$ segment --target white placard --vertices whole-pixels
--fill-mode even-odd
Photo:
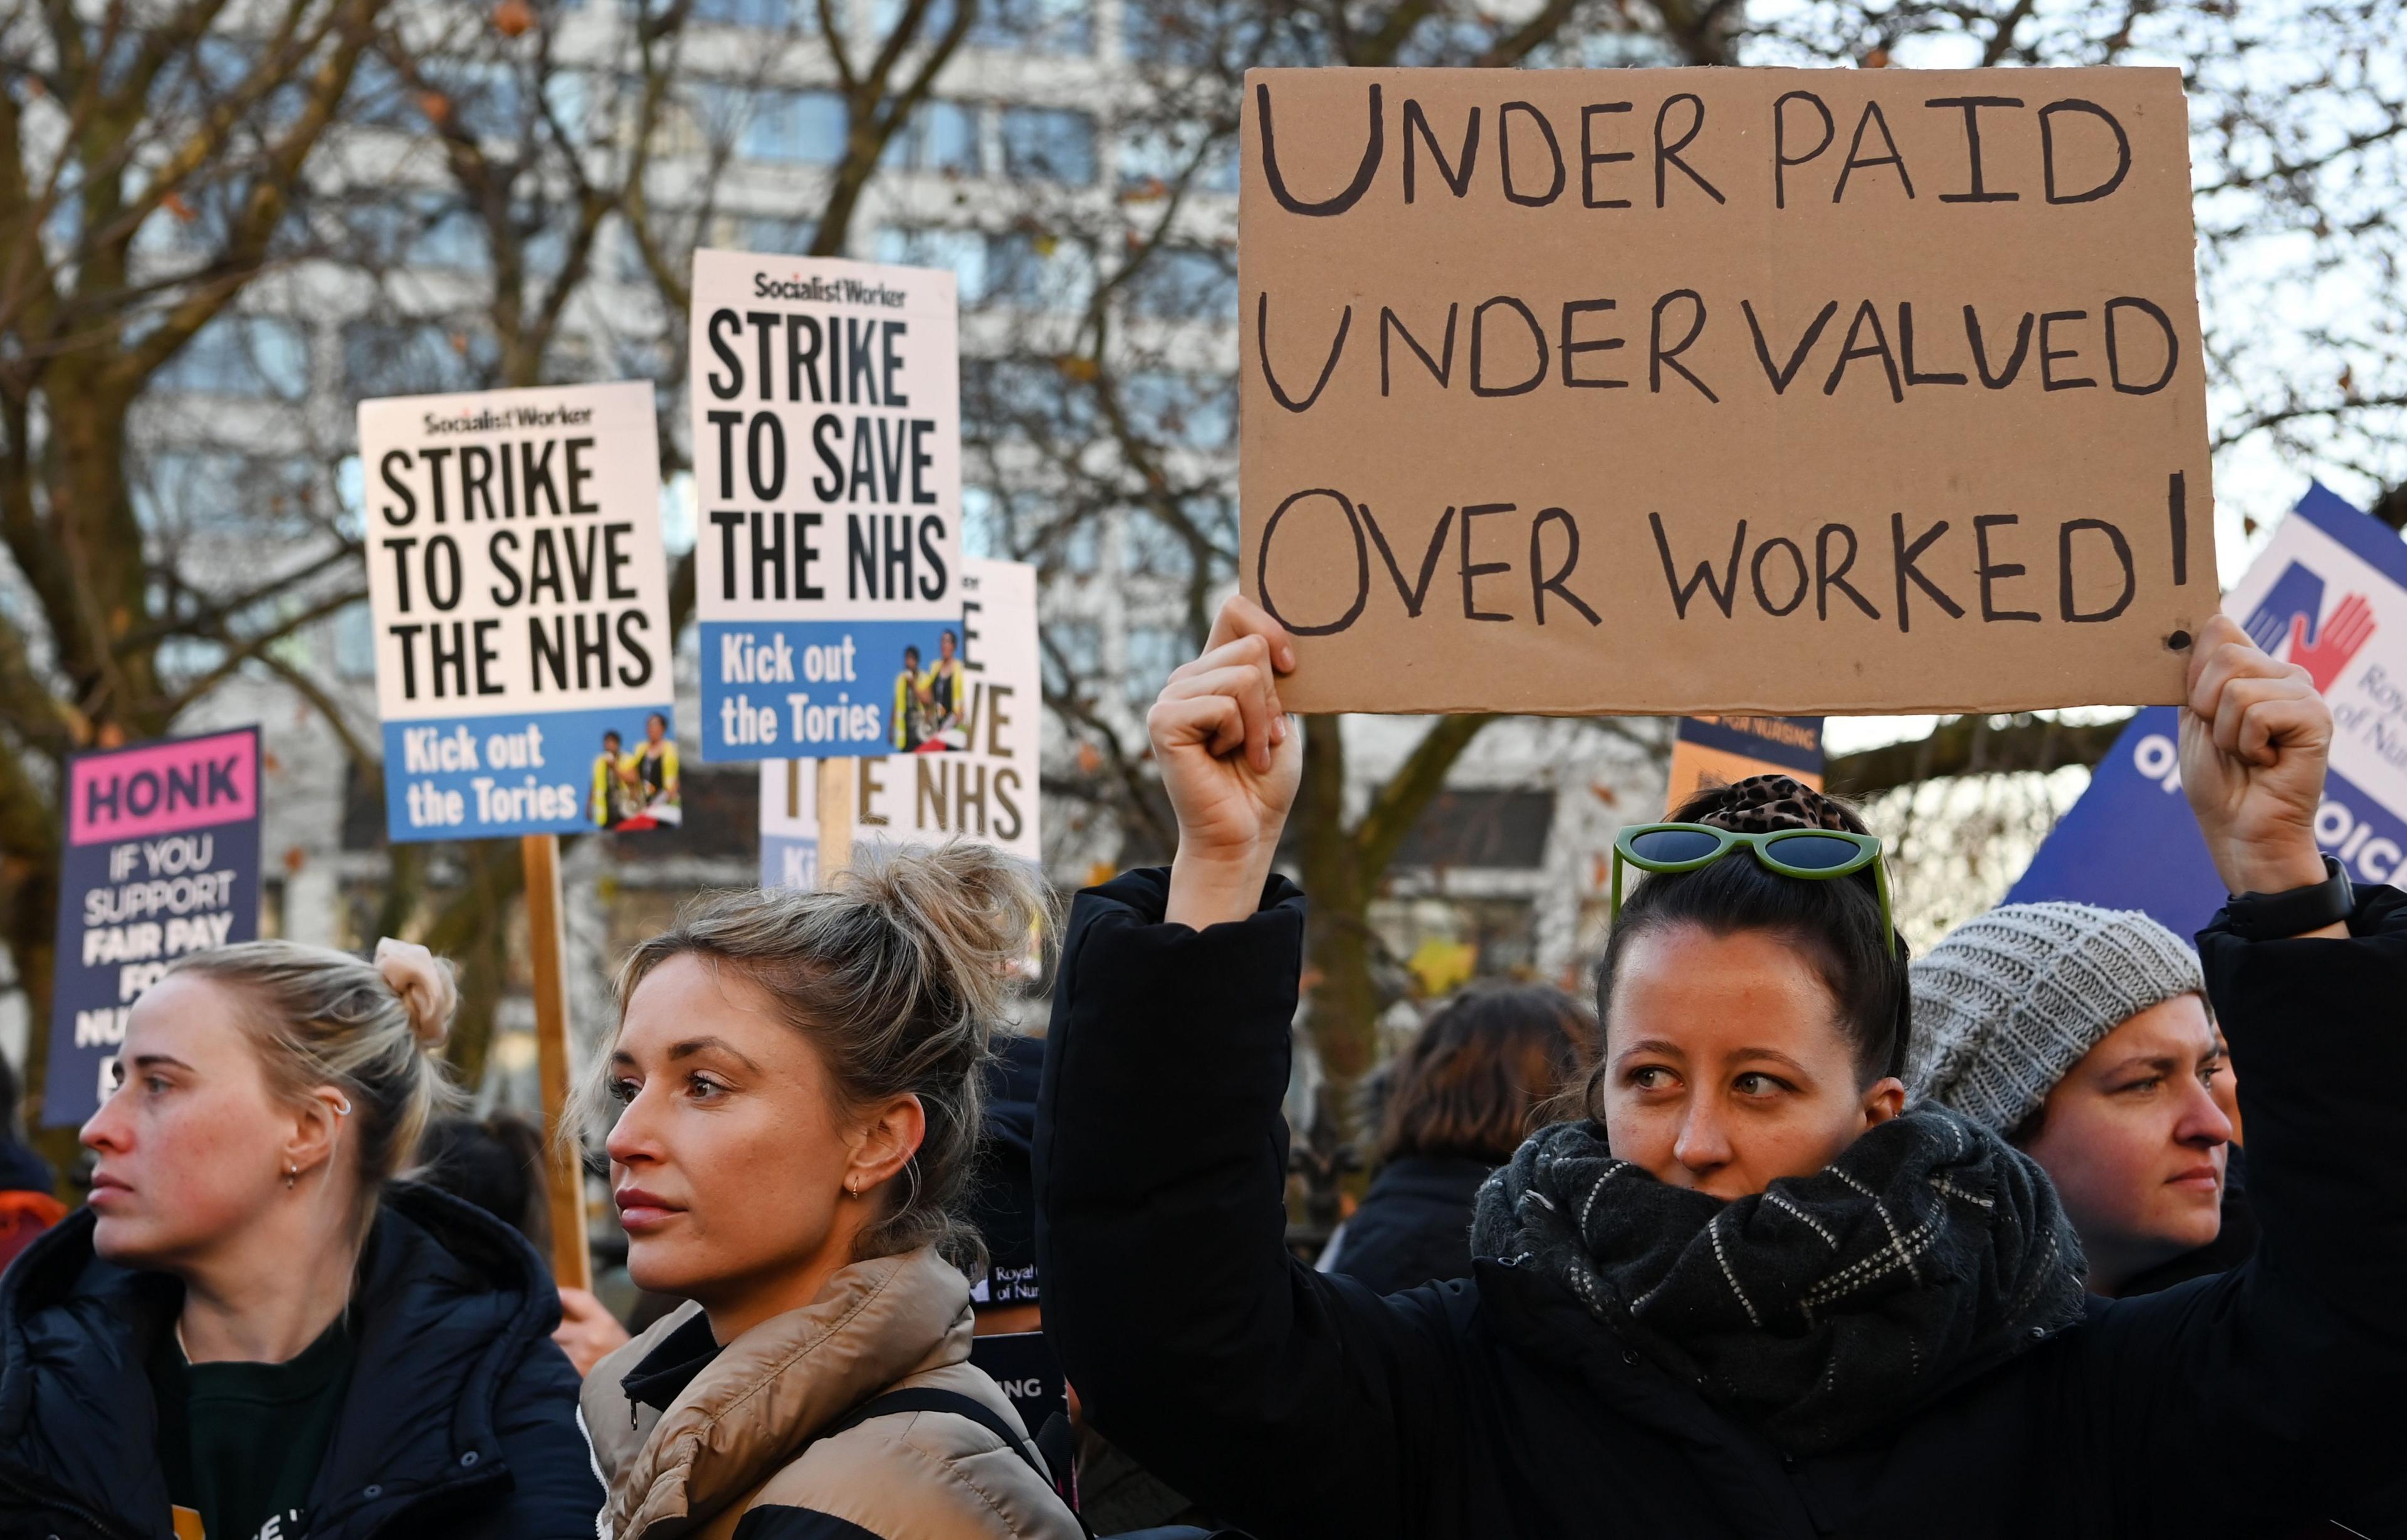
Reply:
[[[691,342],[704,757],[715,761],[869,755],[916,749],[925,740],[903,679],[933,668],[938,631],[961,616],[959,376],[955,278],[947,271],[705,250],[694,253]]]
[[[944,730],[950,749],[860,760],[857,768],[856,841],[934,845],[957,836],[990,842],[1033,863],[1040,863],[1039,764],[1043,678],[1038,643],[1035,568],[1026,563],[971,559],[964,563],[956,708]],[[806,888],[817,884],[817,777],[811,761],[776,759],[761,763],[762,884]]]
[[[359,407],[366,547],[391,836],[396,840],[483,837],[674,820],[677,807],[672,665],[653,387],[634,381],[363,401]]]

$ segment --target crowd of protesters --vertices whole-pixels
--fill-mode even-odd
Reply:
[[[1235,599],[1148,720],[1179,837],[1175,862],[1080,893],[1066,921],[1042,1037],[1000,1030],[1047,897],[1020,864],[972,845],[869,858],[822,890],[711,895],[634,951],[618,976],[618,1018],[579,1111],[605,1141],[632,1280],[661,1306],[630,1325],[547,1276],[539,1136],[526,1123],[461,1117],[437,1057],[457,1001],[443,961],[392,941],[372,960],[271,940],[182,958],[132,1009],[114,1091],[86,1127],[91,1201],[63,1213],[32,1153],[0,1138],[0,1246],[19,1253],[0,1281],[0,1533],[72,1540],[363,1540],[369,1535],[624,1540],[1069,1540],[1087,1533],[1327,1537],[2263,1535],[2407,1533],[2396,1388],[2407,1375],[2407,1169],[2392,1134],[2407,1058],[2407,896],[2348,887],[2312,835],[2331,720],[2306,678],[2217,618],[2194,649],[2182,778],[2231,901],[2192,947],[2145,917],[2059,903],[1997,908],[1915,960],[1892,921],[1878,843],[1849,806],[1777,775],[1707,789],[1616,847],[1636,874],[1596,975],[1595,1009],[1549,988],[1474,986],[1437,1008],[1383,1075],[1369,1188],[1314,1266],[1289,1246],[1284,1098],[1303,969],[1305,896],[1272,868],[1303,751],[1277,699],[1291,646],[1262,612]]]

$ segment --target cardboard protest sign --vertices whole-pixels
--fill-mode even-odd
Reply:
[[[1040,863],[1038,770],[1043,698],[1034,568],[1027,563],[970,559],[963,563],[960,617],[961,688],[941,734],[952,747],[859,761],[856,843],[886,841],[931,846],[957,836],[991,843],[1032,863]],[[817,777],[809,762],[773,759],[761,763],[761,882],[765,887],[814,887],[818,880]]]
[[[359,416],[390,838],[415,841],[647,826],[681,818],[653,387],[640,381],[363,401]]]
[[[876,755],[944,746],[936,720],[950,710],[961,661],[945,635],[961,612],[956,279],[947,271],[703,250],[694,254],[691,336],[704,758],[714,761]]]
[[[95,1112],[113,1080],[114,1060],[132,1004],[178,957],[257,936],[259,914],[260,786],[257,730],[247,729],[74,756],[67,764],[65,840],[61,878],[50,1058],[41,1118],[44,1126],[79,1125]]]
[[[2307,668],[2334,711],[2335,734],[2330,766],[2314,826],[2318,842],[2357,882],[2400,885],[2407,871],[2407,542],[2317,484],[2281,524],[2225,603],[2261,647]],[[2087,790],[2057,824],[2006,899],[2017,903],[2058,899],[2146,911],[2178,933],[2190,935],[2207,924],[2227,896],[2180,789],[2177,710],[2153,706],[2136,717],[2098,768]]]
[[[2172,68],[1987,71],[1604,70],[1251,70],[1246,79],[1240,246],[1242,585],[1302,639],[1282,699],[1298,710],[1833,714],[2176,701],[2190,638],[2216,601],[2202,361],[2195,293],[2186,109]]]
[[[1787,774],[1817,791],[1823,786],[1822,720],[1818,718],[1716,716],[1682,718],[1677,725],[1667,781],[1666,811],[1676,807],[1705,784],[1729,785],[1750,777],[1770,773]]]

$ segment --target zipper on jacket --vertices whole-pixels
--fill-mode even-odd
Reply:
[[[87,1508],[70,1496],[46,1494],[35,1487],[9,1477],[7,1483],[9,1489],[24,1496],[36,1504],[59,1509],[85,1523],[95,1533],[110,1540],[135,1540],[95,1510]]]

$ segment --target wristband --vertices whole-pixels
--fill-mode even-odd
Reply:
[[[2242,939],[2253,941],[2290,938],[2348,920],[2355,910],[2353,889],[2343,866],[2329,854],[2322,856],[2327,875],[2323,882],[2273,893],[2253,891],[2229,896],[2225,909],[2225,928]]]

